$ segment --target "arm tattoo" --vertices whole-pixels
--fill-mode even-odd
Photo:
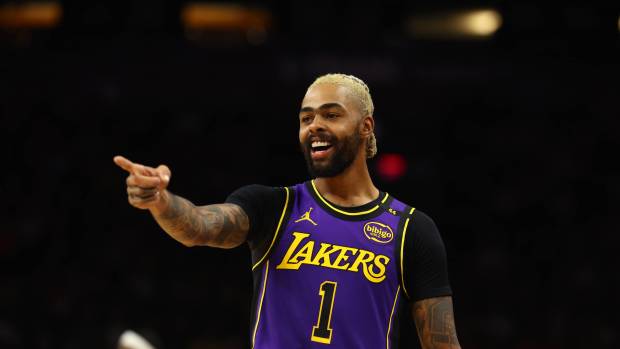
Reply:
[[[427,349],[460,349],[460,345],[457,338],[454,320],[452,301],[452,297],[440,297],[422,300],[415,302],[413,308],[413,315],[422,348]]]
[[[174,238],[187,246],[202,245],[224,248],[236,247],[245,241],[249,228],[249,219],[241,207],[233,204],[222,204],[202,206],[196,206],[189,201],[183,198],[168,192],[169,202],[167,209],[154,217],[165,231]]]

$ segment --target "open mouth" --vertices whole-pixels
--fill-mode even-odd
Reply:
[[[325,141],[313,141],[311,144],[311,156],[313,160],[322,160],[327,159],[331,151],[332,146],[331,142]]]
[[[311,144],[311,151],[312,153],[326,151],[330,148],[332,147],[331,143],[324,141],[313,141]]]

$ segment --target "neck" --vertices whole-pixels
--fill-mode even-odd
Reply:
[[[318,190],[324,198],[340,206],[348,207],[359,206],[367,203],[377,198],[379,194],[379,190],[374,185],[370,176],[364,152],[360,152],[352,164],[339,175],[332,177],[320,177],[315,180],[315,184]]]

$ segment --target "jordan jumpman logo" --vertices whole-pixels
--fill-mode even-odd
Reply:
[[[295,223],[300,222],[306,220],[310,222],[314,225],[319,225],[313,221],[310,216],[310,214],[313,209],[311,206],[310,209],[302,215],[299,219],[295,221]]]

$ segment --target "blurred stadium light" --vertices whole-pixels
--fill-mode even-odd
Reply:
[[[56,2],[21,2],[17,3],[8,3],[0,5],[0,27],[7,28],[25,28],[29,29],[50,28],[57,26],[62,18],[62,6]]]
[[[474,10],[464,10],[441,13],[416,14],[411,16],[407,22],[407,29],[411,35],[417,38],[430,39],[482,39],[490,37],[502,26],[502,17],[500,13],[493,9],[476,9]]]
[[[267,30],[270,26],[272,21],[271,13],[265,10],[253,8],[248,8],[237,4],[209,3],[194,2],[186,4],[181,11],[181,21],[187,32],[189,37],[199,40],[205,39],[205,35],[198,35],[206,32],[229,33],[243,33],[250,44],[260,44],[265,41]]]

